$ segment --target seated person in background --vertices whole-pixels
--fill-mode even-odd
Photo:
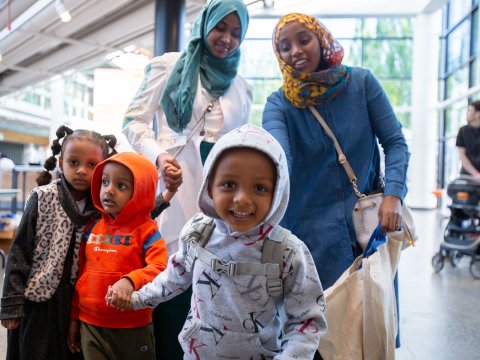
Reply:
[[[467,117],[467,125],[462,126],[459,130],[456,141],[456,145],[458,149],[459,157],[462,163],[461,174],[465,174],[473,176],[478,180],[480,180],[480,100],[471,103],[468,108]]]
[[[304,243],[278,224],[286,209],[289,196],[289,179],[286,157],[279,143],[263,129],[250,125],[245,125],[221,137],[210,152],[205,163],[204,178],[198,198],[198,204],[202,212],[198,214],[185,225],[180,236],[179,250],[170,256],[167,269],[138,291],[126,297],[111,288],[106,297],[107,303],[124,309],[153,307],[180,294],[192,284],[191,309],[179,338],[186,359],[312,359],[326,328],[324,313],[325,307],[322,287],[311,255]],[[281,307],[286,317],[279,316]],[[207,225],[211,228],[211,232],[203,230]]]

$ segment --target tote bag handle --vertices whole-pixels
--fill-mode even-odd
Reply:
[[[376,252],[378,247],[386,243],[387,241],[386,235],[381,231],[381,224],[379,224],[375,229],[371,236],[369,241],[367,245],[364,250],[364,252],[362,258],[366,258]]]

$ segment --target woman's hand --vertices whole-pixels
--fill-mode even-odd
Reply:
[[[67,339],[67,343],[69,350],[73,353],[77,353],[81,352],[80,336],[80,332],[79,327],[80,329],[79,321],[77,320],[70,320],[68,331]]]
[[[157,165],[159,168],[167,189],[173,192],[177,192],[176,191],[183,181],[181,168],[177,161],[174,157],[167,153],[163,153],[158,156],[157,161]]]
[[[401,226],[402,214],[402,205],[401,201],[398,197],[390,195],[384,196],[379,212],[379,217],[381,225],[381,229],[383,233],[385,233],[399,230]]]
[[[17,328],[20,324],[21,320],[17,318],[12,318],[14,319],[7,319],[1,320],[1,322],[2,326],[9,330],[12,330]]]

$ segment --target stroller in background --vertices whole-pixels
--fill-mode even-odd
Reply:
[[[469,176],[461,176],[449,184],[447,188],[447,195],[453,200],[449,206],[451,214],[444,233],[444,240],[439,250],[432,258],[432,266],[437,273],[443,269],[445,259],[448,258],[453,268],[457,266],[462,257],[467,256],[471,257],[470,266],[470,273],[475,279],[480,279],[480,182]]]

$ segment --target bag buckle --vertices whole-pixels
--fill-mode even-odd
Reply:
[[[272,296],[278,296],[282,294],[283,290],[282,280],[279,278],[268,278],[267,281],[267,287],[268,293]]]
[[[222,274],[229,276],[233,276],[236,275],[236,268],[237,264],[234,262],[227,262],[217,258],[213,258],[212,260],[211,258],[211,269],[216,272]]]

